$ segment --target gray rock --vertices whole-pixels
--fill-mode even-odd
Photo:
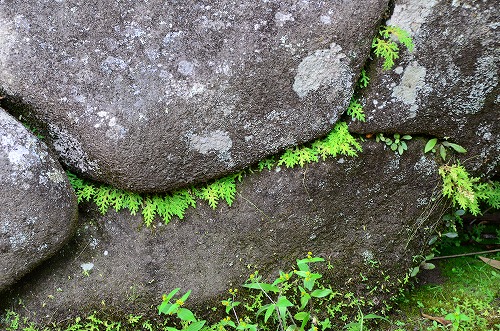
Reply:
[[[152,234],[148,229],[137,230],[141,220],[126,213],[111,212],[102,217],[91,205],[81,211],[81,227],[74,241],[40,272],[30,276],[30,281],[16,291],[5,295],[5,307],[18,298],[22,299],[25,309],[36,312],[37,319],[49,315],[53,321],[94,310],[112,311],[114,318],[134,312],[155,315],[155,307],[161,300],[161,295],[177,287],[193,290],[188,305],[203,314],[211,305],[221,308],[219,298],[227,298],[227,289],[240,286],[257,267],[264,277],[275,276],[279,269],[289,270],[297,258],[303,258],[309,251],[330,261],[334,270],[324,270],[325,279],[338,291],[350,291],[375,303],[374,309],[399,290],[412,263],[412,256],[421,254],[443,207],[432,197],[439,195],[437,165],[431,157],[421,155],[424,141],[409,142],[409,150],[400,156],[379,143],[366,142],[359,158],[341,158],[294,169],[280,168],[250,175],[242,181],[232,208],[222,204],[215,211],[200,201],[197,208],[189,211],[183,221],[173,221],[165,227],[158,225]],[[83,274],[82,265],[89,267],[94,266],[88,277]],[[384,290],[368,290],[368,284]],[[361,273],[370,280],[366,282],[359,277]]]
[[[49,155],[47,147],[34,136],[20,123],[0,108],[0,291],[6,288],[33,269],[37,265],[51,256],[66,243],[73,233],[77,223],[77,209],[76,198],[70,186],[65,173],[57,161]]]
[[[440,138],[449,137],[449,141],[460,144],[469,151],[460,158],[467,168],[476,173],[492,176],[500,172],[500,101],[499,90],[500,44],[498,33],[499,8],[496,0],[470,2],[466,1],[436,1],[398,0],[389,24],[393,24],[410,31],[416,47],[412,53],[404,52],[394,70],[382,71],[379,66],[374,66],[370,72],[371,79],[369,87],[361,96],[367,119],[366,123],[354,122],[350,123],[350,130],[361,133],[385,132],[417,134],[435,136]]]
[[[8,2],[0,1],[0,86],[6,94],[19,97],[33,109],[23,114],[38,120],[47,131],[47,139],[67,166],[84,175],[117,187],[139,191],[163,191],[235,171],[287,147],[319,137],[328,132],[348,105],[353,84],[369,52],[372,38],[387,7],[388,0],[332,1],[244,1],[237,4],[228,0],[206,3],[195,1],[85,1],[54,1],[48,2],[17,0]]]

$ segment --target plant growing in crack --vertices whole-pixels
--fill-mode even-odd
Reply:
[[[407,145],[405,141],[411,140],[413,136],[407,135],[403,135],[402,137],[399,133],[398,135],[397,133],[393,135],[393,139],[386,137],[381,133],[380,133],[376,135],[376,141],[379,142],[383,142],[388,146],[389,146],[391,150],[396,152],[400,155],[401,155],[408,149]]]
[[[429,140],[426,144],[424,149],[424,153],[426,153],[431,152],[436,154],[439,150],[439,154],[443,160],[444,161],[446,161],[446,158],[448,154],[447,150],[452,149],[456,152],[461,153],[467,153],[466,149],[459,145],[448,141],[449,137],[445,137],[443,141],[438,142],[438,138],[434,138]]]

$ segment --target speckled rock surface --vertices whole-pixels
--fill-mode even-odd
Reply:
[[[370,50],[372,38],[387,7],[388,0],[332,1],[241,1],[236,3],[228,0],[214,2],[153,0],[145,2],[127,1],[15,1],[0,1],[0,86],[6,95],[22,97],[24,104],[32,106],[30,113],[46,131],[47,138],[65,164],[91,178],[109,183],[117,187],[139,191],[160,191],[219,176],[246,166],[286,147],[316,138],[327,133],[348,105],[353,85]]]
[[[187,213],[184,221],[174,220],[165,227],[158,224],[154,231],[137,228],[143,221],[125,212],[111,212],[102,217],[91,204],[81,209],[81,226],[75,239],[52,260],[47,263],[14,292],[3,293],[5,299],[0,308],[6,307],[22,299],[23,311],[36,312],[35,319],[43,320],[47,314],[53,322],[96,309],[104,313],[111,312],[115,318],[133,313],[156,315],[155,307],[161,300],[161,295],[177,287],[185,291],[193,289],[188,306],[203,314],[212,305],[221,308],[219,299],[227,298],[227,289],[240,286],[257,267],[265,278],[276,274],[279,269],[289,270],[296,258],[302,258],[309,251],[330,261],[334,270],[324,270],[325,279],[337,290],[353,291],[358,299],[363,296],[380,306],[392,294],[398,291],[412,263],[412,256],[422,253],[442,208],[432,198],[439,182],[437,166],[432,157],[422,155],[423,140],[409,142],[409,150],[400,156],[379,143],[365,142],[363,155],[356,158],[340,158],[310,165],[306,168],[266,170],[250,175],[239,185],[237,197],[231,208],[222,203],[216,210],[201,202]],[[93,264],[89,276],[84,276],[82,266]],[[359,277],[361,273],[370,280],[366,282]]]
[[[77,216],[77,208],[76,199],[65,174],[59,163],[49,155],[47,147],[36,138],[19,122],[0,108],[0,291],[6,288],[56,252],[72,235],[76,226]]]
[[[383,71],[374,65],[370,73],[371,80],[362,100],[366,114],[366,123],[354,122],[350,124],[350,130],[361,133],[384,132],[419,134],[435,136],[440,138],[449,137],[449,141],[460,144],[469,151],[460,158],[469,170],[489,176],[500,173],[500,98],[499,94],[500,46],[499,31],[500,9],[496,0],[478,1],[397,0],[390,23],[410,31],[416,47],[412,53],[404,53],[393,71]]]

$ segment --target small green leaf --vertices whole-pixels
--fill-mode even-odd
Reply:
[[[437,138],[432,138],[434,139],[430,139],[426,144],[424,149],[424,153],[427,153],[433,149],[437,142]]]
[[[294,305],[284,296],[280,296],[276,304],[277,307],[289,307]]]
[[[274,304],[272,304],[267,308],[264,318],[264,320],[267,324],[267,322],[269,318],[272,314],[274,311],[276,307]]]
[[[326,296],[332,293],[332,290],[328,289],[315,289],[311,294],[312,297],[321,298]]]
[[[443,161],[447,160],[446,159],[446,150],[444,146],[442,145],[440,145],[440,149],[439,150],[441,158],[442,156]]]
[[[401,139],[407,140],[411,140],[412,138],[412,136],[410,135],[404,135]]]
[[[431,270],[435,268],[435,265],[431,263],[423,263],[422,266],[422,268],[427,270]]]
[[[414,267],[411,271],[410,276],[411,277],[415,277],[417,275],[420,270],[419,266]]]
[[[195,322],[196,320],[196,319],[193,313],[188,309],[184,308],[180,308],[177,312],[177,317],[178,315],[179,319],[186,321]]]
[[[454,232],[450,232],[443,234],[443,235],[449,238],[454,238],[458,237],[458,233]]]
[[[207,321],[203,320],[201,321],[195,322],[189,325],[186,331],[198,331],[203,327],[206,322]]]
[[[428,242],[429,247],[431,245],[432,245],[437,241],[438,237],[439,236],[435,235],[433,236],[432,236]]]
[[[279,293],[280,292],[279,288],[273,285],[265,283],[252,283],[248,284],[245,284],[241,286],[248,288],[263,290],[266,291],[270,291],[275,293]]]
[[[456,152],[461,153],[465,153],[467,152],[466,149],[465,149],[461,146],[457,144],[451,143],[449,143],[449,147],[453,148]]]

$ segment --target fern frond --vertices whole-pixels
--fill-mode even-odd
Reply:
[[[260,171],[261,171],[265,168],[267,168],[269,170],[271,170],[273,166],[277,163],[276,162],[274,159],[274,157],[271,157],[260,161],[257,165],[257,169]]]
[[[365,122],[365,116],[363,108],[361,104],[358,100],[353,97],[351,100],[349,105],[347,109],[347,114],[352,117],[353,120],[356,119],[362,122]]]
[[[127,208],[130,211],[131,215],[135,216],[142,204],[142,198],[139,194],[130,192],[127,192],[124,197],[123,202],[123,208]]]
[[[107,211],[111,202],[111,198],[110,193],[112,189],[111,187],[106,185],[101,185],[103,186],[98,187],[94,198],[94,201],[98,207],[99,210],[102,215],[106,214]]]
[[[214,210],[217,206],[219,198],[218,190],[218,186],[215,182],[211,184],[206,186],[198,190],[198,197],[207,201],[209,205]]]
[[[220,198],[224,198],[228,205],[229,206],[231,206],[234,200],[236,192],[236,182],[235,184],[236,176],[234,175],[230,175],[232,176],[227,176],[220,179],[216,181],[218,188],[218,194]]]
[[[445,165],[440,167],[438,171],[442,178],[443,182],[442,194],[451,200],[454,206],[458,205],[461,209],[470,211],[473,215],[478,215],[480,212],[479,204],[475,190],[475,183],[479,181],[479,178],[470,177],[465,168],[459,164],[456,164],[451,166]]]
[[[396,26],[386,26],[385,28],[381,30],[381,34],[384,38],[388,39],[392,36],[393,36],[411,52],[413,51],[414,46],[413,41],[410,35],[407,31],[400,28]]]
[[[96,193],[96,189],[93,184],[86,183],[85,184],[82,188],[77,190],[76,193],[78,203],[82,202],[83,200],[88,201],[89,201],[94,198],[94,197]]]
[[[296,153],[291,149],[287,149],[281,156],[277,164],[279,166],[283,164],[288,168],[291,168],[298,164],[298,157]]]
[[[360,73],[360,78],[359,76],[358,84],[359,88],[365,88],[368,86],[370,78],[369,77],[367,74],[365,69],[363,68]]]
[[[394,60],[399,57],[399,49],[396,43],[392,41],[388,40],[384,40],[379,38],[375,38],[372,44],[372,48],[374,49],[374,53],[375,55],[384,59],[383,69],[387,70],[391,69],[394,65]]]
[[[142,208],[142,215],[144,220],[145,226],[150,227],[156,215],[157,207],[156,202],[155,204],[155,199],[150,199],[152,198],[148,197],[144,200],[143,210]]]

